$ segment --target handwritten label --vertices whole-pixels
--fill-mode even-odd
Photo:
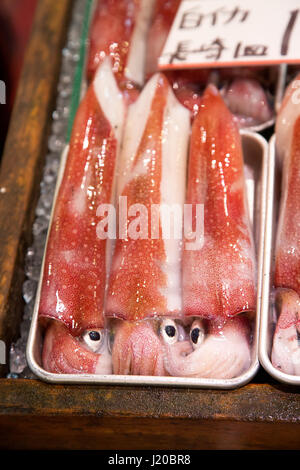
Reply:
[[[286,63],[300,63],[300,0],[294,0],[188,0],[182,0],[159,61],[159,68],[163,70],[173,68],[213,67],[243,65],[256,65]]]

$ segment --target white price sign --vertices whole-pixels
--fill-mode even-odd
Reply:
[[[289,63],[300,63],[300,0],[182,0],[159,61],[159,67],[163,70],[182,68],[211,67]]]

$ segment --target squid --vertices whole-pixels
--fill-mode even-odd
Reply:
[[[103,204],[111,204],[114,200],[115,174],[123,126],[125,109],[122,95],[118,89],[108,58],[100,66],[78,109],[75,119],[63,176],[59,187],[46,249],[39,307],[39,320],[45,330],[42,357],[43,366],[48,371],[54,373],[80,374],[85,373],[108,374],[112,373],[112,365],[108,331],[104,315],[104,304],[111,246],[107,239],[100,239],[97,235],[98,208]]]
[[[119,233],[112,261],[105,312],[107,318],[111,320],[114,336],[112,355],[114,373],[119,374],[148,375],[166,375],[164,360],[164,343],[161,336],[170,330],[163,320],[166,316],[180,319],[182,312],[181,273],[182,233],[181,220],[185,194],[187,150],[190,128],[190,112],[177,101],[165,76],[161,74],[155,74],[148,82],[136,102],[129,107],[124,133],[123,146],[118,173],[119,219]],[[163,225],[166,219],[162,212],[164,208],[174,207],[179,216],[170,217],[170,227],[175,229],[168,235],[168,227]],[[121,206],[125,201],[128,208],[126,215],[121,216]],[[183,326],[180,334],[185,335]]]
[[[129,90],[133,85],[141,87],[144,83],[146,47],[146,41],[152,13],[153,5],[153,0],[98,0],[95,10],[90,32],[89,39],[90,44],[87,62],[87,76],[90,81],[92,79],[98,67],[105,57],[110,56],[114,73],[120,87],[126,89],[129,85]]]
[[[158,71],[158,60],[161,54],[179,6],[182,0],[155,0],[155,3],[153,15],[147,41],[146,75],[147,78],[149,78]]]
[[[282,167],[282,184],[280,208],[275,251],[275,263],[274,286],[276,290],[276,303],[279,313],[279,317],[274,335],[271,359],[274,366],[286,373],[294,375],[300,375],[300,349],[299,345],[300,323],[300,303],[299,299],[300,291],[300,157],[300,118],[299,83],[300,75],[295,82],[290,84],[280,110],[276,127],[276,145],[280,163]]]
[[[274,112],[271,106],[270,101],[263,87],[258,80],[253,78],[240,77],[228,82],[222,90],[222,94],[225,102],[230,110],[234,115],[239,127],[244,128],[256,126],[272,120],[274,116]]]
[[[180,4],[180,0],[156,0],[154,10],[153,16],[148,36],[147,43],[146,76],[149,79],[152,75],[158,71],[158,61],[163,49],[166,40]],[[210,74],[209,70],[200,69],[198,70],[184,70],[168,71],[164,73],[168,79],[173,89],[175,95],[182,105],[188,108],[193,116],[198,112],[201,100],[201,92],[203,87],[207,81]]]
[[[197,70],[185,70],[167,71],[165,74],[169,81],[173,89],[175,95],[179,102],[190,111],[192,119],[196,116],[200,109],[203,90],[210,78],[210,70],[199,69]]]
[[[251,318],[254,314],[256,306],[256,266],[254,245],[245,194],[243,159],[240,136],[233,118],[214,85],[209,85],[204,94],[200,111],[193,122],[190,149],[186,203],[203,207],[203,217],[194,210],[192,220],[192,229],[197,225],[197,219],[203,227],[203,238],[191,245],[189,231],[185,236],[185,244],[182,260],[182,273],[183,311],[185,318],[192,320],[188,339],[179,341],[175,321],[173,335],[166,339],[165,366],[168,373],[174,376],[226,379],[238,376],[249,368],[251,361]]]

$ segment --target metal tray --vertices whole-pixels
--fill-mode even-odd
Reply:
[[[287,374],[274,367],[270,359],[274,331],[276,324],[273,313],[272,291],[273,275],[274,254],[275,238],[277,224],[281,178],[277,176],[275,135],[273,135],[269,142],[268,171],[266,189],[266,204],[265,231],[263,253],[262,299],[261,304],[260,338],[259,341],[259,358],[262,365],[267,372],[274,378],[281,382],[296,385],[300,385],[300,376]]]
[[[42,332],[38,320],[38,316],[44,259],[41,273],[27,347],[27,360],[32,371],[42,380],[54,383],[88,383],[99,384],[103,383],[167,386],[231,389],[239,387],[249,382],[259,369],[258,354],[259,323],[261,304],[261,283],[264,240],[266,187],[268,146],[266,140],[260,135],[246,131],[241,131],[245,165],[247,167],[246,186],[258,260],[257,301],[257,309],[252,350],[252,359],[250,367],[246,372],[235,378],[223,380],[219,379],[212,379],[144,376],[110,375],[82,374],[56,374],[48,372],[42,368],[41,363]],[[64,170],[68,146],[63,153],[56,189],[53,206],[54,207],[59,187]]]

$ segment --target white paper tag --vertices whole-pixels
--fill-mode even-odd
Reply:
[[[164,70],[180,68],[212,67],[290,63],[300,63],[300,0],[182,0],[159,61],[159,68]]]

